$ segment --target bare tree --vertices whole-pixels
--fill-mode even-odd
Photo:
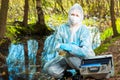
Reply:
[[[43,10],[42,9],[42,5],[41,0],[36,0],[36,6],[38,18],[38,20],[35,26],[34,31],[35,29],[35,34],[40,34],[38,35],[43,36],[49,34],[50,32],[47,27],[45,23]]]
[[[110,3],[110,9],[111,19],[113,32],[113,37],[119,36],[118,35],[118,33],[116,27],[116,22],[115,24],[116,20],[115,17],[114,4],[114,0],[111,0]]]
[[[37,23],[43,25],[45,25],[44,16],[41,3],[41,0],[36,0],[36,6],[38,17],[38,19]]]
[[[29,5],[29,0],[25,0],[24,11],[23,24],[23,26],[27,26],[28,24],[28,17]]]
[[[2,0],[1,3],[0,17],[0,38],[3,38],[5,34],[6,30],[6,24],[7,18],[8,6],[9,0]]]

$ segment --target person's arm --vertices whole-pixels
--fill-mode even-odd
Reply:
[[[69,43],[71,44],[61,44],[60,48],[62,48],[62,49],[67,51],[73,55],[80,57],[86,57],[95,56],[95,55],[92,49],[92,45],[90,39],[91,41],[90,37],[91,39],[89,30],[85,28],[81,33],[80,38],[80,44],[78,45],[74,43],[75,44]]]
[[[55,37],[55,41],[56,45],[55,44],[55,49],[58,51],[61,49],[59,48],[62,43],[64,43],[65,35],[67,33],[64,32],[65,28],[64,30],[65,26],[65,24],[64,24],[60,26],[56,29]]]
[[[57,55],[55,49],[54,50],[55,42],[54,44],[55,36],[53,33],[52,35],[51,35],[48,37],[46,39],[44,43],[44,46],[42,54],[41,52],[42,56],[42,62],[45,63],[49,61],[55,57]]]

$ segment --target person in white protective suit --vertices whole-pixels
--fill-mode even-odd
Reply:
[[[95,56],[95,54],[92,48],[92,44],[90,32],[88,28],[84,25],[82,23],[83,17],[84,17],[82,8],[79,4],[75,3],[70,9],[68,13],[68,22],[58,27],[54,34],[50,35],[45,41],[44,46],[44,51],[42,53],[42,65],[43,71],[51,76],[55,77],[57,79],[61,79],[67,75],[67,72],[70,72],[72,75],[73,77],[77,72],[75,71],[79,70],[80,65],[83,58],[87,58],[90,57]]]

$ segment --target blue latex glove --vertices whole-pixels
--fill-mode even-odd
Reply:
[[[72,42],[73,43],[66,43],[60,44],[60,49],[70,52],[72,55],[75,55],[79,57],[82,56],[80,57],[85,57],[85,55],[82,51],[82,49],[80,49],[78,45],[76,43]]]
[[[62,44],[60,45],[60,49],[66,50],[67,51],[71,51],[72,49],[71,45],[67,43]]]
[[[69,72],[73,75],[71,76],[73,76],[77,74],[76,70],[74,69],[70,69],[66,71]]]
[[[77,45],[79,46],[77,43],[73,42],[70,44]]]

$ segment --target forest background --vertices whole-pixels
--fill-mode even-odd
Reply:
[[[4,53],[3,48],[6,47],[5,45],[9,45],[5,43],[10,43],[24,42],[27,37],[27,39],[32,38],[36,38],[36,37],[43,40],[43,43],[46,36],[50,35],[53,31],[49,26],[52,24],[52,26],[56,27],[67,21],[68,13],[69,8],[75,3],[79,3],[83,8],[84,12],[84,19],[83,23],[87,25],[88,26],[94,26],[98,28],[99,28],[101,35],[101,40],[102,42],[100,47],[95,50],[96,54],[100,54],[104,52],[109,49],[108,47],[115,41],[119,39],[120,38],[119,33],[120,35],[120,0],[18,0],[0,0],[0,49],[0,53]],[[120,72],[117,73],[120,74]]]

